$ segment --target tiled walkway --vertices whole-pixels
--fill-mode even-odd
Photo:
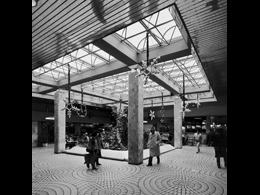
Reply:
[[[32,148],[32,194],[35,195],[121,195],[173,195],[177,194],[184,195],[188,194],[205,195],[223,195],[227,194],[227,169],[224,168],[218,169],[214,155],[214,151],[213,147],[201,146],[201,153],[196,154],[196,147],[192,146],[185,146],[181,149],[176,149],[161,155],[161,164],[157,165],[155,157],[153,160],[154,165],[151,167],[146,167],[148,160],[144,160],[144,163],[140,165],[131,165],[124,161],[119,161],[104,159],[100,159],[101,166],[96,170],[88,169],[84,163],[83,156],[64,154],[54,154],[53,144],[47,147],[37,148]],[[221,159],[222,167],[224,161]]]

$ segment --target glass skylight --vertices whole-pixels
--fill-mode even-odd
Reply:
[[[114,33],[120,40],[122,44],[126,45],[137,54],[146,52],[146,35],[149,31],[149,49],[160,48],[169,45],[174,44],[174,41],[182,36],[168,8],[158,12]],[[90,71],[94,71],[98,72],[100,67],[107,67],[108,72],[112,68],[111,61],[119,62],[115,57],[110,55],[108,51],[107,52],[92,44],[89,44],[84,47],[72,52],[71,54],[67,55],[34,70],[32,75],[36,78],[46,79],[46,81],[60,81],[67,80],[68,68],[68,63],[71,68],[71,76],[77,76],[84,80],[82,74]],[[162,74],[176,85],[181,88],[183,87],[183,73],[185,76],[185,87],[197,87],[208,83],[206,76],[193,48],[192,49],[192,55],[181,57],[156,64],[156,66],[160,72]],[[97,103],[105,103],[107,100],[101,98],[104,96],[108,97],[128,99],[128,76],[129,72],[118,73],[115,71],[114,75],[106,76],[102,76],[93,80],[84,82],[71,87],[78,90],[77,96],[79,97],[81,87],[88,93],[95,92],[95,95],[100,95],[100,98],[95,97],[89,98],[92,96],[85,97],[86,101],[94,101]],[[164,92],[168,91],[153,81],[149,79],[147,83],[144,87],[144,95],[152,95],[153,93]],[[42,85],[32,83],[32,89],[34,90],[45,84],[43,82]],[[53,95],[54,91],[47,93]]]

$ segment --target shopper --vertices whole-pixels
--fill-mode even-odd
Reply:
[[[84,141],[84,145],[88,146],[89,140],[90,139],[87,132],[86,132],[83,137]]]
[[[186,145],[187,144],[188,136],[186,132],[183,132],[182,135],[182,145]]]
[[[194,135],[194,140],[197,148],[197,152],[195,153],[199,153],[200,151],[200,146],[202,139],[202,135],[199,129],[197,127],[196,132]]]
[[[95,137],[97,146],[96,155],[96,165],[101,165],[99,162],[99,158],[101,158],[102,157],[101,152],[102,147],[103,149],[103,145],[101,139],[101,135],[99,131],[98,132],[97,130],[96,135]]]
[[[96,166],[97,151],[98,147],[97,145],[96,136],[97,132],[95,131],[94,131],[89,139],[88,145],[86,149],[86,150],[88,153],[89,154],[85,154],[85,163],[83,164],[86,164],[89,169],[89,164],[93,165],[92,166],[92,169],[97,169]]]
[[[221,168],[220,159],[222,156],[224,159],[224,165],[227,169],[227,138],[226,133],[225,133],[223,128],[222,127],[218,127],[215,131],[214,135],[212,137],[212,144],[215,150],[215,155],[217,162],[218,169],[219,168]]]
[[[206,144],[210,147],[212,143],[212,137],[214,133],[214,130],[213,129],[209,129],[211,130],[207,133],[206,138]]]
[[[149,135],[149,137],[148,141],[147,146],[149,149],[149,158],[147,167],[148,166],[152,166],[152,160],[155,155],[157,158],[157,164],[161,163],[160,162],[160,147],[159,145],[161,141],[161,137],[159,133],[160,132],[155,131],[155,129],[153,126],[150,131],[151,131]]]

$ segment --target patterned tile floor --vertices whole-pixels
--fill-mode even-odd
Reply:
[[[152,167],[146,167],[148,160],[144,160],[142,165],[131,165],[124,161],[118,161],[106,159],[100,159],[101,166],[96,170],[88,169],[84,163],[84,156],[71,155],[63,153],[59,154],[54,154],[53,144],[47,147],[32,148],[32,194],[35,195],[178,195],[227,195],[227,168],[218,169],[214,155],[214,148],[205,146],[201,146],[201,153],[196,154],[196,147],[192,146],[185,146],[181,149],[176,149],[161,155],[161,164],[157,165],[154,157]],[[223,159],[221,159],[222,168],[224,166]]]

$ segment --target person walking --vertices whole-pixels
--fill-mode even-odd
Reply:
[[[186,132],[183,132],[182,135],[182,145],[187,145],[187,142],[188,136]]]
[[[211,130],[207,133],[206,138],[206,144],[210,147],[212,143],[212,141],[211,140],[214,133],[214,130],[213,129],[209,129]]]
[[[224,165],[227,169],[227,138],[226,133],[225,133],[223,128],[222,127],[218,127],[215,131],[214,135],[212,137],[212,144],[213,146],[215,151],[215,155],[217,163],[218,168],[221,168],[220,159],[222,156],[224,159]]]
[[[102,147],[103,149],[103,145],[101,139],[101,135],[99,131],[98,132],[97,130],[96,135],[95,137],[97,146],[96,155],[96,165],[101,165],[99,162],[99,158],[101,158],[102,157],[101,152]]]
[[[197,152],[195,153],[199,153],[200,151],[200,146],[202,139],[202,134],[201,134],[199,129],[197,127],[196,133],[194,135],[194,140],[197,148]]]
[[[87,148],[89,142],[89,138],[90,139],[87,132],[83,135],[84,143],[84,144]]]
[[[89,169],[89,164],[91,164],[93,170],[97,169],[96,166],[97,151],[98,147],[97,145],[96,136],[97,132],[95,131],[94,131],[89,139],[88,145],[86,149],[86,151],[89,153],[84,155],[85,160],[84,164],[86,164]]]
[[[161,141],[161,137],[159,133],[160,132],[155,131],[155,129],[153,126],[150,131],[151,131],[149,135],[147,146],[149,149],[149,158],[147,167],[148,166],[152,166],[152,160],[155,155],[157,158],[157,164],[160,164],[160,147],[159,145]]]

